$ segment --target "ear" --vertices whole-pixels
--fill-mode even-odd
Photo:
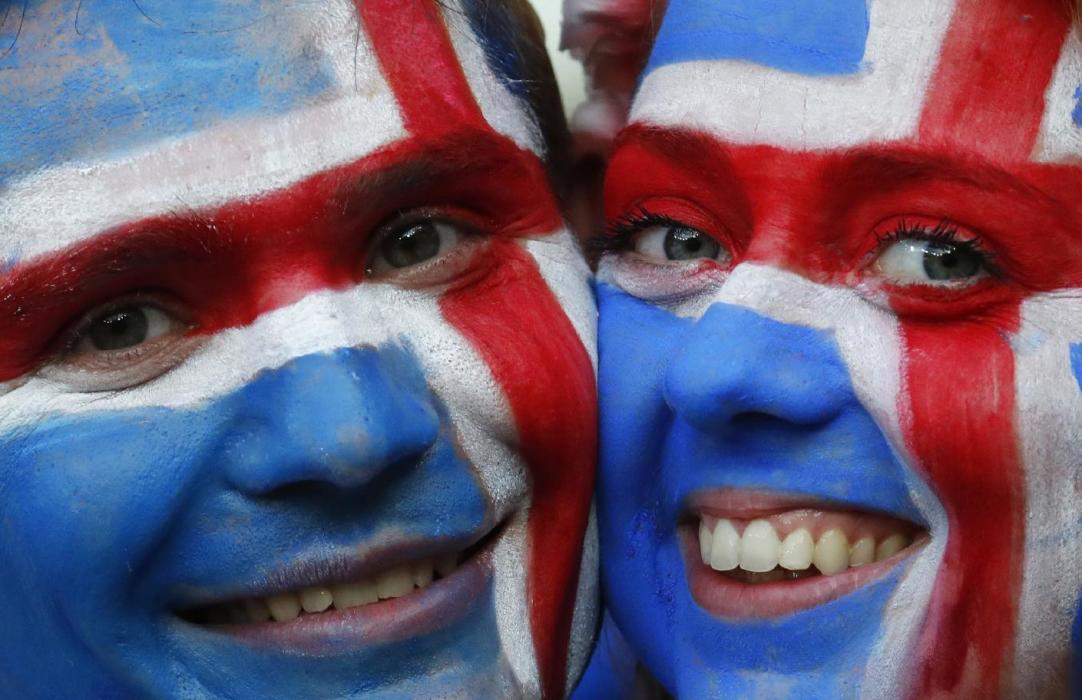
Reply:
[[[645,66],[668,0],[564,0],[564,16],[560,49],[568,51],[583,64],[586,75],[587,101],[577,108],[572,118],[574,193],[569,206],[574,225],[581,235],[590,236],[601,231],[603,224],[601,195],[604,171],[615,137],[626,124],[639,75]]]

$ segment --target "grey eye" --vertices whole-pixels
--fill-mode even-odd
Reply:
[[[876,268],[880,274],[892,281],[901,284],[920,284],[940,286],[962,286],[987,275],[984,255],[970,246],[944,241],[932,241],[912,238],[896,241],[877,259]]]
[[[83,332],[75,349],[79,353],[96,352],[113,352],[133,348],[173,331],[177,324],[171,317],[155,307],[146,305],[132,305],[107,312],[92,319]]]
[[[429,220],[410,224],[388,233],[379,241],[367,267],[368,274],[379,274],[414,266],[439,257],[447,253],[457,245],[462,236],[459,230],[451,223]]]
[[[729,254],[716,239],[700,231],[689,227],[662,225],[648,227],[636,236],[634,250],[644,257],[659,262],[678,262],[702,259],[721,260],[728,260]]]

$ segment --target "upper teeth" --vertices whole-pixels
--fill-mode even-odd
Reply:
[[[332,608],[339,610],[362,606],[388,599],[401,597],[410,593],[416,588],[423,588],[430,584],[437,576],[441,578],[450,575],[457,567],[458,554],[453,554],[434,559],[424,560],[411,565],[397,567],[357,582],[308,587],[297,591],[289,591],[224,605],[223,617],[236,624],[257,623],[271,621],[284,622],[296,619],[302,612],[310,614],[320,613]]]
[[[820,573],[828,575],[844,572],[847,568],[859,566],[886,559],[908,546],[910,539],[905,533],[893,533],[880,540],[877,547],[875,538],[870,535],[856,535],[854,544],[850,545],[850,537],[840,528],[835,527],[822,532],[816,540],[807,528],[799,527],[780,538],[773,524],[764,519],[753,520],[745,524],[742,535],[732,520],[704,518],[700,521],[699,534],[700,553],[703,563],[718,571],[730,571],[738,568],[750,572],[768,572],[778,567],[793,571],[808,570],[813,564]]]

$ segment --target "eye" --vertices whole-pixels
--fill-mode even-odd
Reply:
[[[109,304],[89,312],[68,336],[63,348],[41,372],[43,376],[66,385],[73,390],[89,392],[123,389],[147,382],[163,374],[182,362],[202,342],[202,338],[185,333],[190,326],[156,303],[131,301]]]
[[[435,219],[427,219],[392,227],[377,239],[375,246],[366,267],[366,273],[371,276],[378,276],[391,274],[438,259],[452,252],[462,241],[466,234],[455,224]]]
[[[107,312],[91,319],[82,332],[72,351],[78,353],[111,352],[131,349],[176,330],[176,321],[161,310],[148,305],[131,305]]]
[[[729,256],[716,239],[696,229],[676,224],[660,224],[643,228],[634,236],[632,249],[640,255],[651,260],[659,262],[679,262],[703,259],[716,260],[728,260]]]
[[[940,227],[932,231],[910,228],[893,234],[888,240],[885,248],[874,263],[874,270],[892,282],[902,285],[922,285],[952,287],[964,287],[989,275],[990,269],[990,255],[981,250],[976,240],[959,240],[955,229]]]

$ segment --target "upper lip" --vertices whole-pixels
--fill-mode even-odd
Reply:
[[[254,575],[245,583],[210,590],[188,584],[177,586],[168,607],[175,610],[182,610],[247,598],[262,597],[313,586],[326,586],[368,578],[388,569],[422,560],[459,553],[472,547],[487,537],[503,523],[486,520],[485,524],[471,534],[438,538],[397,538],[371,546],[361,544],[340,546],[331,552],[313,552],[298,558],[290,565]]]
[[[725,488],[693,493],[686,499],[683,512],[689,517],[705,514],[717,517],[747,520],[766,517],[779,513],[803,509],[827,511],[864,511],[871,515],[879,515],[909,522],[918,528],[928,529],[928,524],[921,522],[912,522],[905,514],[868,510],[857,504],[829,500],[798,494],[784,494],[761,490],[749,490]]]

